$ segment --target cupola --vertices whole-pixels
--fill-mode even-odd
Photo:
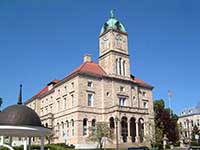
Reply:
[[[110,13],[110,17],[104,24],[101,29],[100,35],[101,35],[111,29],[116,30],[120,32],[126,33],[126,32],[125,28],[121,22],[116,19],[114,14],[114,10],[111,10]]]

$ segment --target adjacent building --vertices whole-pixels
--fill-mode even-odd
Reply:
[[[48,83],[44,88],[31,98],[26,101],[26,105],[30,107],[36,111],[40,117],[43,124],[45,126],[53,129],[54,134],[51,138],[51,143],[61,143],[72,144],[76,146],[76,148],[91,147],[96,144],[87,140],[89,132],[88,127],[95,127],[97,122],[107,122],[109,127],[116,133],[116,128],[118,131],[118,142],[122,145],[149,145],[153,135],[154,118],[152,94],[153,86],[150,85],[137,77],[130,72],[130,60],[128,48],[128,34],[122,23],[116,19],[112,11],[111,10],[110,18],[103,24],[99,37],[99,57],[98,62],[93,62],[90,55],[85,55],[82,64],[61,80],[54,80]],[[111,147],[115,145],[116,139],[107,145]],[[118,128],[115,127],[117,123]]]
[[[200,129],[200,106],[198,106],[194,107],[185,109],[181,112],[179,116],[179,120],[178,120],[181,130],[181,136],[185,139],[190,140],[188,139],[192,139],[192,131],[195,125]]]

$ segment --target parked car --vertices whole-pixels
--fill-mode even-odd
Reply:
[[[150,149],[146,146],[140,146],[136,147],[129,147],[128,150],[148,150]]]

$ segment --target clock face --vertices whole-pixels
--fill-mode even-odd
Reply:
[[[119,33],[116,37],[117,48],[121,48],[120,49],[122,48],[122,43],[123,39],[121,35]]]
[[[106,35],[103,39],[105,41],[109,40],[108,39]]]
[[[108,40],[107,36],[104,36],[101,43],[102,43],[102,50],[104,51],[108,49],[109,47],[109,38]]]
[[[122,36],[119,34],[117,34],[116,39],[118,41],[122,41]]]

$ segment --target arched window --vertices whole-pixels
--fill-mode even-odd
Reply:
[[[125,61],[123,61],[123,75],[125,75]]]
[[[64,129],[64,122],[61,122],[62,129]]]
[[[114,119],[112,116],[109,120],[110,124],[110,129],[114,129],[115,128],[115,124]]]
[[[122,117],[121,122],[121,134],[123,142],[126,143],[127,142],[128,132],[128,121],[127,117],[123,116],[125,117]]]
[[[87,119],[85,119],[87,118],[83,119],[83,136],[87,135]]]
[[[64,122],[62,120],[61,124],[61,128],[60,135],[62,136],[64,133]]]
[[[92,129],[94,133],[96,129],[96,120],[94,119],[93,118],[92,122],[91,126],[92,124]]]
[[[122,58],[119,58],[119,75],[122,75]]]
[[[96,126],[96,120],[94,118],[92,121],[92,127],[95,128]]]
[[[119,72],[119,62],[118,64],[119,59],[116,59],[116,73],[118,76]]]
[[[66,120],[66,128],[69,128],[69,122],[70,121]]]
[[[59,136],[60,128],[60,126],[58,122],[57,124],[57,136]]]
[[[121,58],[117,58],[116,61],[116,74],[119,75],[125,75],[126,73],[125,69],[126,71],[126,61]]]

